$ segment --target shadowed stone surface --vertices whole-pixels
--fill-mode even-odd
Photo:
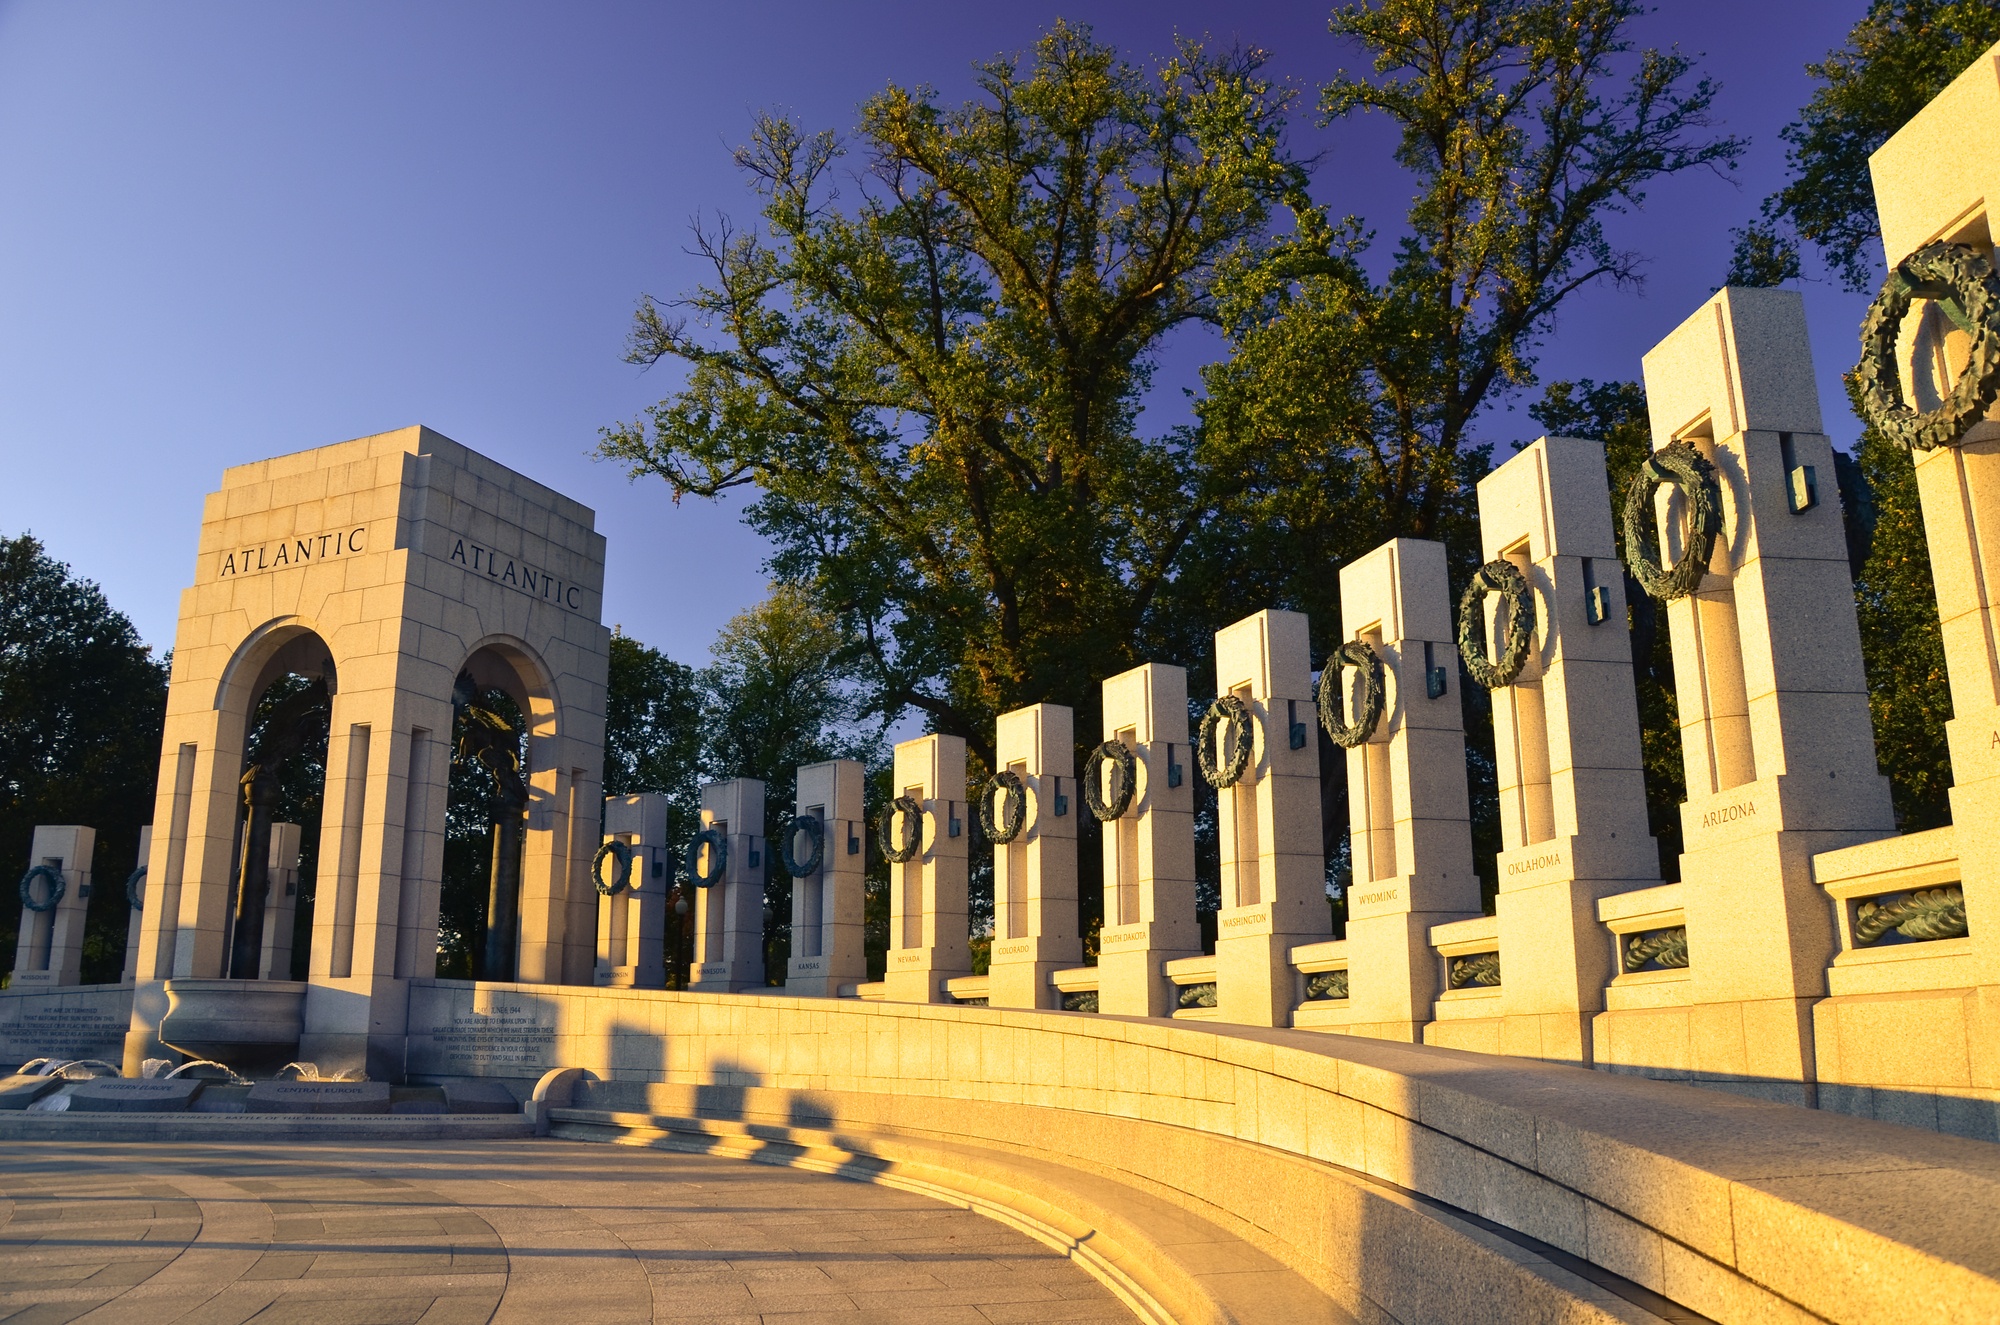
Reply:
[[[150,1080],[144,1079],[97,1078],[80,1082],[71,1090],[70,1109],[80,1112],[171,1112],[185,1110],[204,1088],[204,1081],[192,1078]]]
[[[234,1325],[475,1325],[486,1321],[701,1322],[705,1325],[814,1325],[818,1322],[1128,1322],[1133,1318],[1101,1285],[1058,1253],[985,1217],[892,1189],[725,1159],[548,1142],[486,1142],[407,1145],[357,1143],[336,1147],[17,1143],[0,1156],[0,1322]]]

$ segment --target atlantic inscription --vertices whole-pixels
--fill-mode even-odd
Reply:
[[[224,551],[218,563],[218,578],[230,578],[309,565],[359,553],[366,550],[367,530],[365,526],[287,538]]]
[[[463,538],[457,538],[448,559],[471,572],[480,574],[528,595],[573,611],[581,611],[583,606],[581,587],[561,580],[548,573]]]

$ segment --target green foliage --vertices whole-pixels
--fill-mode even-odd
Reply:
[[[757,485],[750,521],[774,541],[773,573],[831,613],[855,659],[866,710],[886,721],[914,706],[932,729],[966,737],[977,776],[990,770],[995,715],[1043,699],[1073,706],[1083,747],[1095,742],[1099,681],[1147,657],[1182,663],[1205,704],[1214,629],[1268,604],[1311,613],[1324,640],[1338,639],[1337,568],[1396,534],[1443,539],[1468,574],[1476,548],[1472,488],[1490,462],[1472,427],[1491,401],[1532,383],[1534,348],[1568,295],[1595,281],[1632,282],[1637,259],[1612,247],[1604,225],[1664,174],[1731,167],[1743,144],[1705,132],[1715,88],[1678,55],[1635,51],[1623,35],[1635,0],[1389,0],[1339,10],[1333,32],[1369,52],[1375,77],[1335,76],[1320,101],[1327,118],[1377,110],[1400,125],[1399,157],[1420,191],[1385,275],[1370,275],[1366,227],[1317,207],[1281,137],[1291,96],[1260,78],[1256,53],[1212,54],[1190,43],[1144,74],[1073,26],[1057,24],[1028,58],[981,65],[979,100],[945,108],[928,91],[893,87],[867,104],[852,144],[766,117],[739,156],[763,206],[759,234],[716,224],[696,234],[716,278],[681,300],[641,302],[629,358],[686,365],[686,384],[640,419],[605,431],[599,454],[666,480],[677,498]],[[1160,338],[1187,322],[1219,328],[1231,357],[1206,371],[1196,426],[1142,439],[1134,427]],[[1340,760],[1328,759],[1323,809],[1331,871],[1347,821]],[[1216,895],[1211,794],[1197,802],[1200,895]],[[1491,758],[1474,751],[1475,798],[1498,845]],[[1084,929],[1098,893],[1094,825],[1080,841]],[[1487,719],[1482,694],[1466,700],[1476,739]],[[852,157],[859,167],[836,199],[832,175]]]
[[[136,862],[138,828],[152,819],[169,666],[153,658],[127,617],[110,606],[100,589],[50,557],[31,533],[0,541],[0,857],[9,889],[28,864],[33,828],[39,824],[85,824],[99,828],[92,868],[95,885],[87,913],[83,979],[92,983],[115,981],[122,972],[128,913],[122,884]],[[0,958],[12,967],[20,907],[0,904]]]
[[[1856,605],[1880,770],[1889,780],[1899,828],[1907,833],[1951,823],[1948,793],[1952,778],[1945,726],[1952,710],[1932,573],[1911,454],[1868,429],[1863,434],[1856,459],[1874,503],[1872,534],[1856,585]]]
[[[691,826],[699,813],[700,710],[703,702],[699,676],[694,670],[614,628],[609,650],[603,787],[607,796],[652,792],[667,794],[671,815],[678,816],[682,826]],[[679,839],[670,826],[670,838]]]
[[[1676,880],[1683,842],[1679,806],[1685,798],[1685,769],[1679,732],[1672,654],[1664,612],[1628,578],[1626,588],[1649,825],[1658,847],[1663,880]],[[1619,511],[1633,479],[1651,451],[1651,433],[1644,392],[1639,382],[1579,380],[1549,383],[1541,401],[1528,410],[1548,435],[1580,437],[1602,441],[1606,445],[1609,494],[1613,512]]]
[[[1767,288],[1779,286],[1802,275],[1800,255],[1796,240],[1767,224],[1753,224],[1731,230],[1736,241],[1732,251],[1731,262],[1723,281],[1724,286]]]
[[[1790,176],[1785,187],[1762,204],[1762,221],[1740,230],[1727,284],[1765,285],[1798,275],[1798,244],[1802,240],[1816,246],[1823,260],[1849,290],[1868,293],[1876,282],[1878,224],[1867,158],[2000,38],[2000,9],[1988,0],[1871,0],[1866,16],[1851,30],[1846,44],[1806,69],[1819,86],[1798,120],[1783,130]]]
[[[1027,60],[1001,59],[979,66],[980,99],[946,108],[925,88],[892,87],[866,104],[853,144],[766,116],[738,157],[763,201],[764,238],[719,224],[696,235],[715,282],[670,305],[642,302],[629,354],[634,362],[683,361],[688,384],[639,421],[606,430],[600,454],[668,481],[677,497],[757,484],[750,521],[774,541],[779,578],[808,587],[858,645],[869,708],[887,719],[912,706],[990,763],[994,715],[1045,698],[1094,711],[1094,681],[1135,661],[1135,647],[1188,534],[1217,503],[1216,481],[1196,463],[1185,436],[1144,442],[1132,430],[1156,345],[1175,326],[1214,318],[1216,271],[1261,249],[1273,203],[1303,180],[1278,143],[1287,96],[1257,77],[1255,53],[1210,54],[1189,42],[1149,74],[1129,66],[1082,28],[1058,23]],[[834,170],[852,155],[859,165],[836,200]]]
[[[1397,158],[1416,178],[1418,195],[1384,278],[1370,276],[1366,228],[1297,200],[1294,236],[1266,258],[1230,269],[1221,308],[1232,357],[1208,369],[1200,416],[1209,465],[1244,476],[1242,494],[1194,537],[1179,586],[1182,657],[1207,652],[1194,630],[1233,618],[1240,604],[1276,603],[1309,613],[1320,657],[1341,637],[1337,567],[1395,536],[1441,539],[1451,555],[1455,590],[1462,587],[1479,560],[1473,485],[1490,467],[1490,449],[1474,440],[1474,420],[1495,400],[1533,383],[1534,350],[1567,297],[1592,282],[1635,283],[1638,258],[1611,245],[1606,218],[1642,201],[1652,180],[1689,170],[1732,168],[1744,143],[1704,133],[1716,89],[1680,55],[1632,51],[1622,32],[1640,6],[1615,0],[1570,5],[1562,0],[1390,0],[1338,10],[1332,29],[1372,54],[1376,78],[1339,74],[1320,98],[1328,120],[1364,111],[1386,114],[1400,130]],[[1483,861],[1500,845],[1488,695],[1463,684],[1476,849]],[[1328,765],[1322,817],[1330,863],[1348,819],[1338,763]]]
[[[1296,234],[1267,260],[1233,267],[1222,308],[1233,357],[1207,370],[1202,419],[1213,462],[1254,476],[1234,523],[1199,544],[1204,561],[1233,543],[1237,597],[1298,604],[1326,628],[1339,619],[1333,567],[1395,535],[1443,539],[1455,551],[1461,580],[1477,547],[1471,491],[1490,461],[1469,430],[1494,397],[1532,382],[1533,351],[1564,299],[1590,283],[1636,281],[1638,258],[1609,243],[1606,217],[1641,202],[1652,180],[1691,169],[1732,167],[1744,144],[1702,134],[1716,89],[1677,54],[1638,53],[1622,82],[1613,67],[1631,53],[1622,28],[1641,8],[1624,0],[1386,0],[1337,10],[1332,30],[1373,54],[1375,79],[1341,73],[1323,90],[1320,107],[1329,122],[1361,111],[1385,114],[1399,129],[1398,161],[1415,177],[1418,193],[1385,279],[1373,279],[1364,262],[1371,238],[1356,218],[1340,222],[1303,199],[1294,200]]]

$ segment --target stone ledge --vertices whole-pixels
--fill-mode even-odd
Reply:
[[[367,1115],[142,1113],[138,1114],[32,1113],[23,1111],[0,1113],[0,1141],[177,1142],[203,1143],[266,1142],[335,1143],[360,1140],[414,1141],[523,1138],[532,1136],[532,1126],[523,1115]]]

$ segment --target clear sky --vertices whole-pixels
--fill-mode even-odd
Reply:
[[[689,662],[701,662],[719,625],[763,594],[762,546],[729,505],[669,501],[665,488],[588,457],[601,425],[632,416],[675,384],[671,370],[624,365],[621,346],[639,293],[672,296],[702,277],[684,250],[690,217],[754,207],[729,158],[759,108],[785,110],[813,127],[850,127],[857,104],[889,82],[930,83],[955,100],[969,94],[972,61],[1027,46],[1058,15],[1085,21],[1137,58],[1167,51],[1176,32],[1266,47],[1275,73],[1308,90],[1354,56],[1325,33],[1326,3],[1084,0],[1079,3],[493,3],[99,3],[86,0],[0,0],[0,534],[33,530],[56,556],[99,583],[153,645],[170,646],[180,590],[190,582],[201,501],[225,466],[422,422],[594,507],[610,547],[605,619]],[[1640,357],[1715,288],[1728,264],[1729,234],[1783,178],[1779,131],[1810,93],[1802,66],[1840,42],[1865,0],[1665,0],[1638,31],[1642,40],[1695,53],[1723,85],[1720,128],[1755,140],[1736,182],[1691,175],[1656,186],[1644,211],[1613,221],[1612,239],[1651,258],[1644,291],[1592,290],[1574,301],[1540,357],[1544,377],[1637,377]],[[1297,145],[1326,152],[1317,191],[1337,208],[1393,228],[1410,196],[1380,123],[1320,131],[1301,113]],[[1866,299],[1806,286],[1828,430],[1844,446],[1859,432],[1838,389]],[[1168,347],[1156,415],[1175,412],[1211,342],[1196,335]],[[1525,415],[1496,413],[1483,428],[1497,442],[1535,435]]]

